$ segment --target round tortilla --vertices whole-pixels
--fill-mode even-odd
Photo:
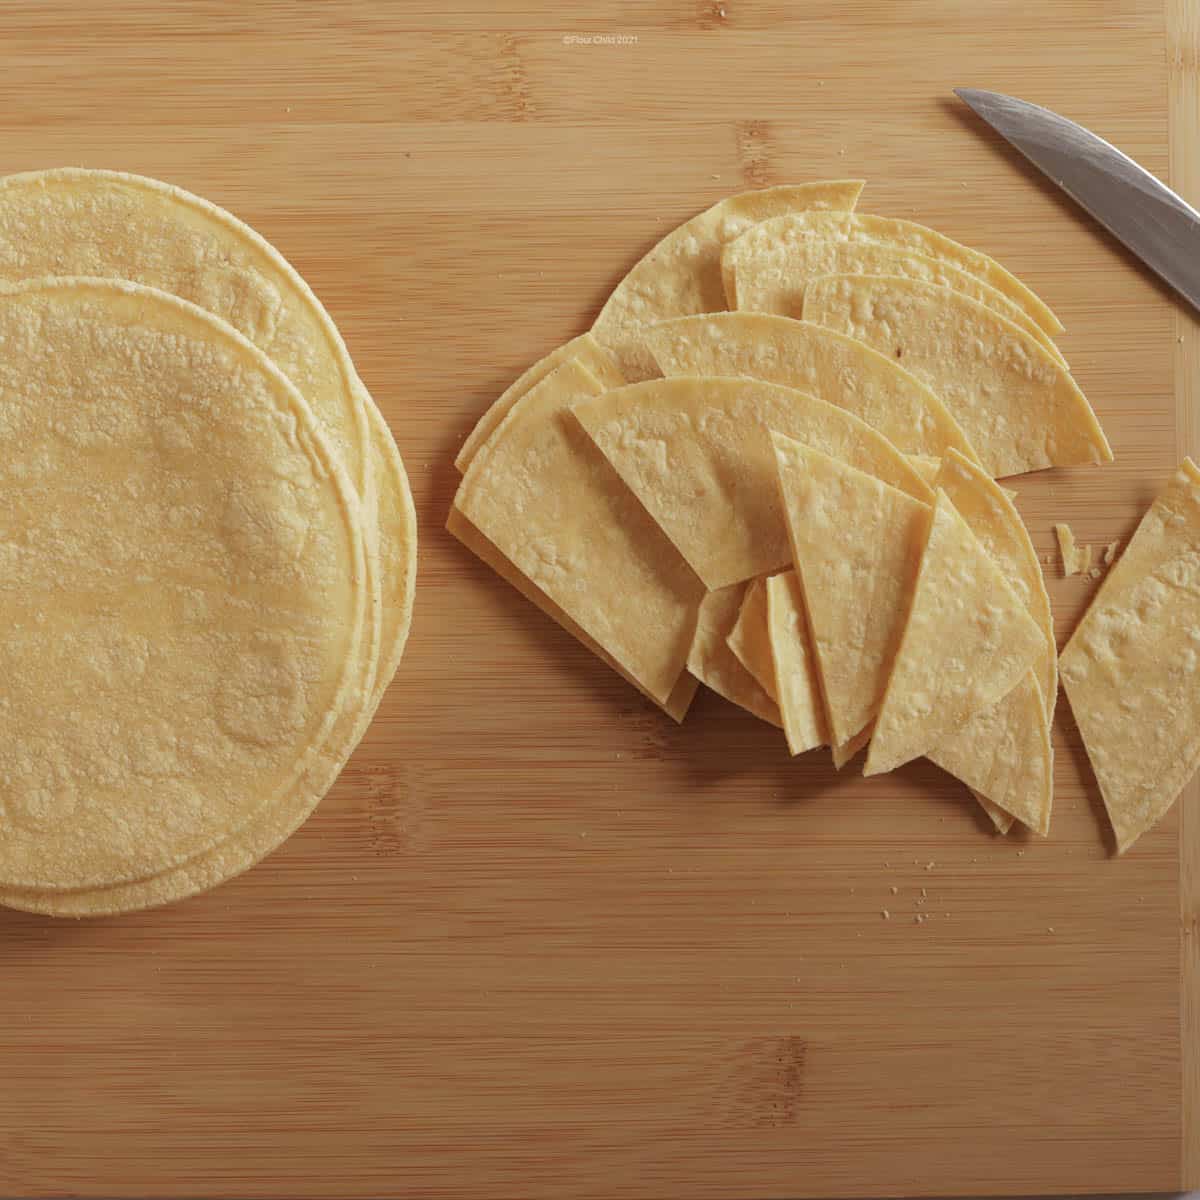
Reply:
[[[366,603],[366,556],[355,490],[305,402],[274,364],[231,327],[176,297],[138,285],[102,279],[43,279],[0,289],[0,467],[7,502],[0,521],[5,626],[0,695],[6,737],[0,751],[0,881],[17,888],[85,889],[144,880],[203,854],[295,790],[348,711],[357,707]]]
[[[80,275],[126,279],[177,295],[227,321],[265,353],[301,392],[345,466],[366,513],[368,593],[383,612],[371,624],[379,643],[371,652],[377,694],[382,694],[397,667],[409,632],[416,567],[416,520],[404,467],[393,440],[357,374],[338,330],[307,284],[279,252],[249,226],[208,201],[160,181],[120,172],[68,168],[17,174],[0,180],[0,280],[12,281],[48,275]]]

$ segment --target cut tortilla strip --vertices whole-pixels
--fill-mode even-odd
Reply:
[[[1030,671],[999,701],[977,712],[955,733],[927,753],[928,758],[968,786],[976,796],[1016,818],[1041,837],[1049,833],[1052,799],[1052,752],[1044,701],[1034,671]],[[989,814],[1000,829],[991,807],[984,803]]]
[[[996,832],[1002,835],[1007,835],[1016,822],[1014,817],[990,801],[986,796],[973,791],[972,795],[992,822]]]
[[[767,577],[752,580],[746,588],[740,611],[727,640],[731,651],[774,703],[779,703],[774,661],[768,629],[767,598]]]
[[[731,587],[708,593],[701,602],[694,638],[687,662],[689,672],[724,698],[770,724],[781,728],[782,720],[777,705],[735,656],[728,645],[728,637],[735,624],[742,605],[746,585],[738,584]]]
[[[790,318],[750,313],[719,313],[662,322],[645,331],[645,344],[665,376],[744,376],[796,388],[850,412],[879,431],[905,453],[940,458],[952,447],[972,458],[977,457],[961,428],[938,396],[912,374],[858,340],[819,325]]]
[[[589,332],[579,336],[557,347],[530,367],[493,402],[465,440],[453,463],[460,473],[465,473],[479,449],[489,438],[518,400],[556,368],[572,358],[576,359],[606,388],[618,387],[627,381],[621,375],[613,358]]]
[[[659,703],[667,703],[687,660],[703,586],[568,412],[579,400],[600,394],[603,386],[575,359],[555,369],[518,401],[473,461],[458,490],[454,505],[523,575],[537,585]]]
[[[952,451],[943,462],[936,484],[944,490],[951,502],[1017,593],[1042,632],[1044,641],[1034,668],[1045,705],[1048,722],[1052,720],[1057,698],[1057,656],[1051,607],[1038,557],[1026,527],[1007,492],[977,466]]]
[[[796,755],[829,743],[828,725],[800,582],[796,572],[791,570],[768,578],[766,584],[768,634],[774,663],[779,706],[790,753]]]
[[[1112,461],[1112,452],[1093,410],[1068,371],[1026,332],[986,307],[950,289],[897,277],[873,276],[830,276],[812,281],[806,292],[804,317],[864,341],[899,361],[941,397],[965,432],[985,469],[993,476],[1012,475],[1048,467]]]
[[[725,247],[721,258],[728,308],[796,317],[801,315],[805,286],[815,277],[840,274],[895,275],[949,287],[985,305],[1019,326],[1044,345],[1048,352],[1065,366],[1065,361],[1049,335],[1016,303],[982,279],[945,260],[883,242],[843,240],[798,232],[788,216],[763,222]]]
[[[960,730],[973,715],[1002,699],[1016,686],[1044,646],[1044,637],[1025,605],[943,491],[939,489],[902,638],[881,705],[863,774],[870,775],[888,771],[931,751]]]
[[[1060,658],[1060,674],[1112,824],[1119,852],[1125,852],[1167,812],[1200,763],[1200,689],[1197,678],[1200,637],[1200,469],[1187,458],[1143,518],[1129,544],[1110,571]]]
[[[719,261],[722,246],[761,220],[791,212],[814,210],[853,210],[863,186],[863,181],[828,181],[792,186],[781,186],[738,194],[720,201],[669,233],[639,261],[614,290],[593,325],[594,336],[614,354],[622,374],[631,382],[653,377],[656,373],[654,362],[642,343],[643,329],[657,321],[690,314],[718,311],[726,308]]]
[[[682,723],[700,682],[685,671],[664,703],[655,699],[620,665],[535,584],[528,579],[483,536],[457,508],[452,508],[445,528],[497,574],[653,703],[662,709],[678,723]]]
[[[571,411],[614,468],[711,591],[791,565],[787,529],[776,481],[770,431],[781,432],[851,464],[920,500],[933,496],[906,459],[886,438],[848,412],[793,389],[744,378],[674,378],[641,382],[581,401]]]
[[[773,438],[792,547],[814,643],[819,677],[835,745],[844,746],[874,720],[901,636],[929,520],[930,506],[841,461],[778,433]]]
[[[743,244],[738,253],[753,257],[763,271],[780,270],[790,252],[790,244],[805,239],[872,244],[896,253],[916,253],[964,271],[989,285],[1017,305],[1045,332],[1052,335],[1062,332],[1061,322],[1036,294],[994,259],[926,227],[910,221],[867,214],[828,212],[797,212],[766,219],[739,236]]]
[[[834,768],[839,771],[853,759],[869,742],[872,736],[874,727],[872,723],[862,729],[848,741],[832,748],[832,760]]]

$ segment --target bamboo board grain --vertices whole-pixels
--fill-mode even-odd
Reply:
[[[422,525],[420,580],[411,648],[370,735],[313,821],[267,864],[209,896],[161,912],[76,926],[0,912],[0,1196],[853,1196],[1145,1190],[1198,1186],[1197,796],[1115,862],[1070,713],[1059,705],[1056,824],[1050,842],[992,839],[959,787],[927,764],[871,781],[833,774],[819,754],[789,761],[776,733],[707,696],[677,729],[480,566],[441,530],[455,481],[450,457],[480,411],[534,357],[587,326],[611,285],[653,240],[697,208],[743,186],[862,173],[865,209],[922,219],[996,254],[1047,297],[1069,327],[1062,346],[1106,424],[1118,461],[1104,470],[1050,471],[1017,483],[1039,554],[1050,559],[1054,519],[1094,544],[1124,536],[1197,430],[1200,352],[1191,318],[1121,250],[947,98],[957,83],[1007,90],[1069,112],[1165,175],[1171,83],[1173,175],[1196,192],[1196,33],[1186,4],[1153,0],[968,0],[596,3],[584,17],[545,3],[156,5],[120,0],[104,6],[5,5],[1,170],[79,163],[143,171],[197,190],[249,220],[290,256],[327,303],[406,454]],[[1061,642],[1095,586],[1047,568]]]

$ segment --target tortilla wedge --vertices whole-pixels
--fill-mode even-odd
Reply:
[[[1034,671],[1030,670],[1001,700],[974,713],[959,730],[927,753],[929,759],[966,784],[978,798],[1018,819],[1041,837],[1049,833],[1052,796],[1052,751],[1044,701]],[[998,828],[1002,827],[988,804],[984,805]]]
[[[1200,651],[1200,468],[1186,458],[1143,518],[1123,554],[1111,568],[1060,659],[1061,676],[1116,837],[1117,851],[1124,853],[1167,812],[1200,763],[1200,694],[1196,673]]]
[[[778,433],[772,435],[792,548],[814,642],[819,677],[835,745],[842,747],[869,725],[878,711],[897,649],[929,521],[930,506],[845,463]]]
[[[761,264],[772,246],[780,247],[784,255],[789,242],[811,238],[872,244],[898,252],[917,253],[965,271],[991,286],[1016,304],[1049,335],[1062,333],[1062,323],[1038,296],[994,259],[915,222],[869,214],[797,212],[759,223],[755,229],[740,236],[748,238],[742,252],[753,250]],[[755,246],[760,240],[767,249]]]
[[[930,491],[905,458],[886,438],[848,412],[793,389],[744,378],[676,378],[637,383],[580,401],[571,411],[618,473],[710,590],[717,590],[790,565],[791,559],[787,530],[775,476],[771,430],[795,437],[884,481],[919,500],[931,499]]]
[[[585,333],[557,347],[531,366],[501,394],[483,414],[460,448],[453,463],[460,473],[465,472],[481,446],[485,443],[517,401],[558,366],[574,357],[606,388],[619,387],[625,382],[612,357],[596,340],[591,333]]]
[[[1010,583],[1041,630],[1044,642],[1034,666],[1048,721],[1053,718],[1058,689],[1057,656],[1052,613],[1043,573],[1027,529],[1008,492],[993,481],[975,464],[952,451],[943,461],[935,484],[942,489]]]
[[[813,280],[806,291],[804,317],[860,339],[900,361],[940,395],[966,433],[984,468],[993,476],[1012,475],[1047,467],[1112,461],[1112,452],[1090,404],[1064,366],[1023,330],[977,302],[951,289],[899,277],[842,275]]]
[[[775,672],[775,666],[768,629],[767,604],[767,578],[758,578],[750,582],[745,591],[740,611],[727,639],[731,651],[769,697],[778,705],[779,700]]]
[[[1049,335],[1015,302],[987,282],[948,261],[881,242],[844,240],[816,235],[790,238],[789,217],[763,222],[723,248],[722,271],[729,308],[796,317],[801,314],[805,286],[814,277],[836,274],[896,275],[950,287],[1004,316],[1044,345],[1048,352],[1065,365],[1065,361]]]
[[[746,584],[737,584],[730,587],[708,593],[701,602],[693,641],[687,662],[689,672],[724,698],[774,726],[782,727],[782,720],[777,705],[733,653],[728,644],[728,637],[736,622],[746,589]]]
[[[893,442],[902,452],[940,458],[952,447],[973,459],[977,457],[961,427],[937,395],[907,370],[859,341],[816,324],[779,316],[737,312],[688,317],[662,322],[645,331],[644,342],[665,376],[746,376],[799,389],[853,413]]]
[[[930,752],[962,728],[973,715],[1002,699],[1018,684],[1044,645],[1044,636],[1020,598],[943,491],[938,492],[904,630],[882,701],[863,774],[880,774]]]
[[[602,385],[575,359],[552,371],[515,404],[464,475],[454,505],[524,576],[532,581],[661,704],[667,703],[686,664],[703,587],[568,412],[573,404],[602,392]]]
[[[593,325],[592,332],[613,354],[623,375],[631,382],[655,376],[654,362],[642,344],[641,336],[646,326],[671,317],[722,310],[726,306],[720,271],[720,247],[759,221],[790,212],[827,209],[852,210],[863,187],[863,180],[818,182],[750,191],[725,198],[670,232],[639,261],[612,292]]]
[[[794,569],[767,578],[765,586],[767,605],[767,628],[774,665],[779,706],[790,754],[796,755],[829,743],[828,725],[800,581]]]
[[[646,697],[679,723],[683,721],[699,684],[698,679],[683,671],[665,703],[656,700],[616,661],[535,584],[528,579],[483,536],[458,509],[452,507],[446,525],[448,531],[498,575]]]

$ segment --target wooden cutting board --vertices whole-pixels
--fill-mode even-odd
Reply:
[[[1111,468],[1044,472],[1017,482],[1065,640],[1097,584],[1059,577],[1050,524],[1066,519],[1085,543],[1125,539],[1172,466],[1200,441],[1200,343],[1192,317],[1117,246],[953,102],[953,84],[1008,90],[1071,114],[1200,198],[1196,17],[1187,0],[1149,0],[882,0],[595,2],[586,16],[548,2],[324,5],[111,4],[27,4],[3,10],[2,170],[77,163],[147,172],[200,192],[248,219],[292,259],[327,303],[406,455],[421,519],[421,579],[408,657],[367,740],[311,823],[265,865],[212,894],[164,911],[77,925],[0,912],[0,1194],[28,1196],[450,1196],[756,1197],[1160,1190],[1200,1185],[1200,801],[1194,794],[1119,862],[1065,700],[1055,729],[1057,800],[1051,840],[991,837],[962,788],[927,764],[874,780],[834,774],[822,752],[790,760],[777,733],[707,694],[677,728],[472,559],[441,528],[456,484],[451,456],[481,410],[531,360],[588,325],[611,286],[662,233],[725,193],[777,182],[864,175],[863,210],[920,219],[995,254],[1037,288],[1068,325],[1062,347],[1105,423],[1118,458]]]

